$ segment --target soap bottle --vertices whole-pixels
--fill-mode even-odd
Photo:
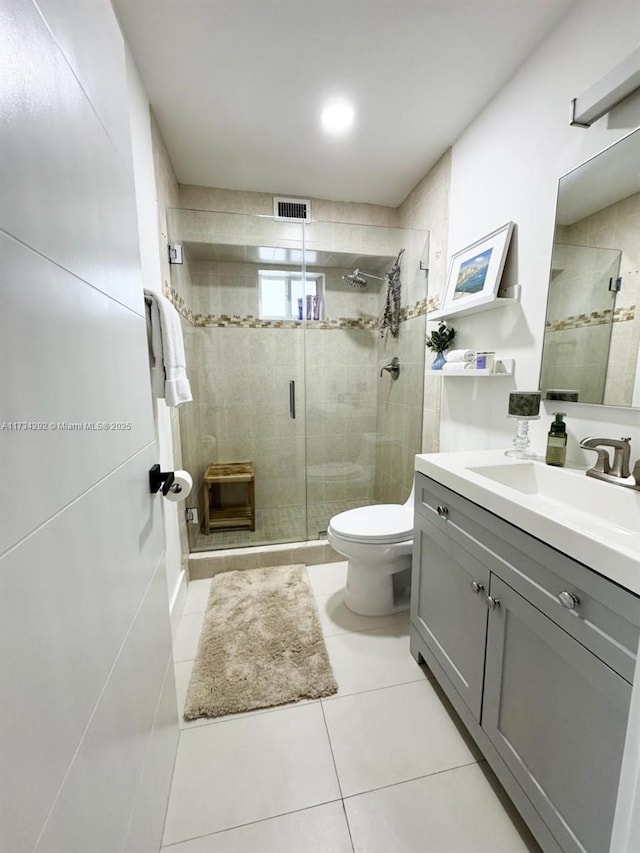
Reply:
[[[545,462],[549,465],[561,467],[565,465],[567,439],[566,426],[563,420],[565,413],[556,412],[555,419],[551,424],[548,436]]]

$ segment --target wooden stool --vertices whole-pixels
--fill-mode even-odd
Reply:
[[[240,528],[255,530],[255,510],[254,471],[252,462],[214,463],[207,467],[203,480],[204,513],[202,530],[206,535],[217,529]],[[243,503],[230,505],[223,502],[223,492],[226,486],[239,485],[245,486],[245,499]]]

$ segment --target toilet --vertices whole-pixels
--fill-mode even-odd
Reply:
[[[409,609],[410,575],[413,541],[413,489],[406,504],[373,505],[349,510],[332,517],[328,529],[328,541],[337,552],[348,559],[348,566],[344,602],[351,611],[366,616],[384,615]]]

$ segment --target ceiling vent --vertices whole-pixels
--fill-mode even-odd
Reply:
[[[310,212],[310,201],[297,198],[274,197],[273,201],[274,219],[279,220],[297,221],[300,222],[310,221],[311,217]]]

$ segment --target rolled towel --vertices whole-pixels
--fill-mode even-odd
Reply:
[[[475,351],[467,349],[458,349],[456,350],[452,350],[446,353],[445,354],[446,361],[450,363],[467,362],[474,362],[476,355]]]
[[[449,363],[445,363],[442,367],[442,371],[446,372],[457,373],[462,373],[473,368],[474,367],[473,363],[459,361],[457,362]]]

